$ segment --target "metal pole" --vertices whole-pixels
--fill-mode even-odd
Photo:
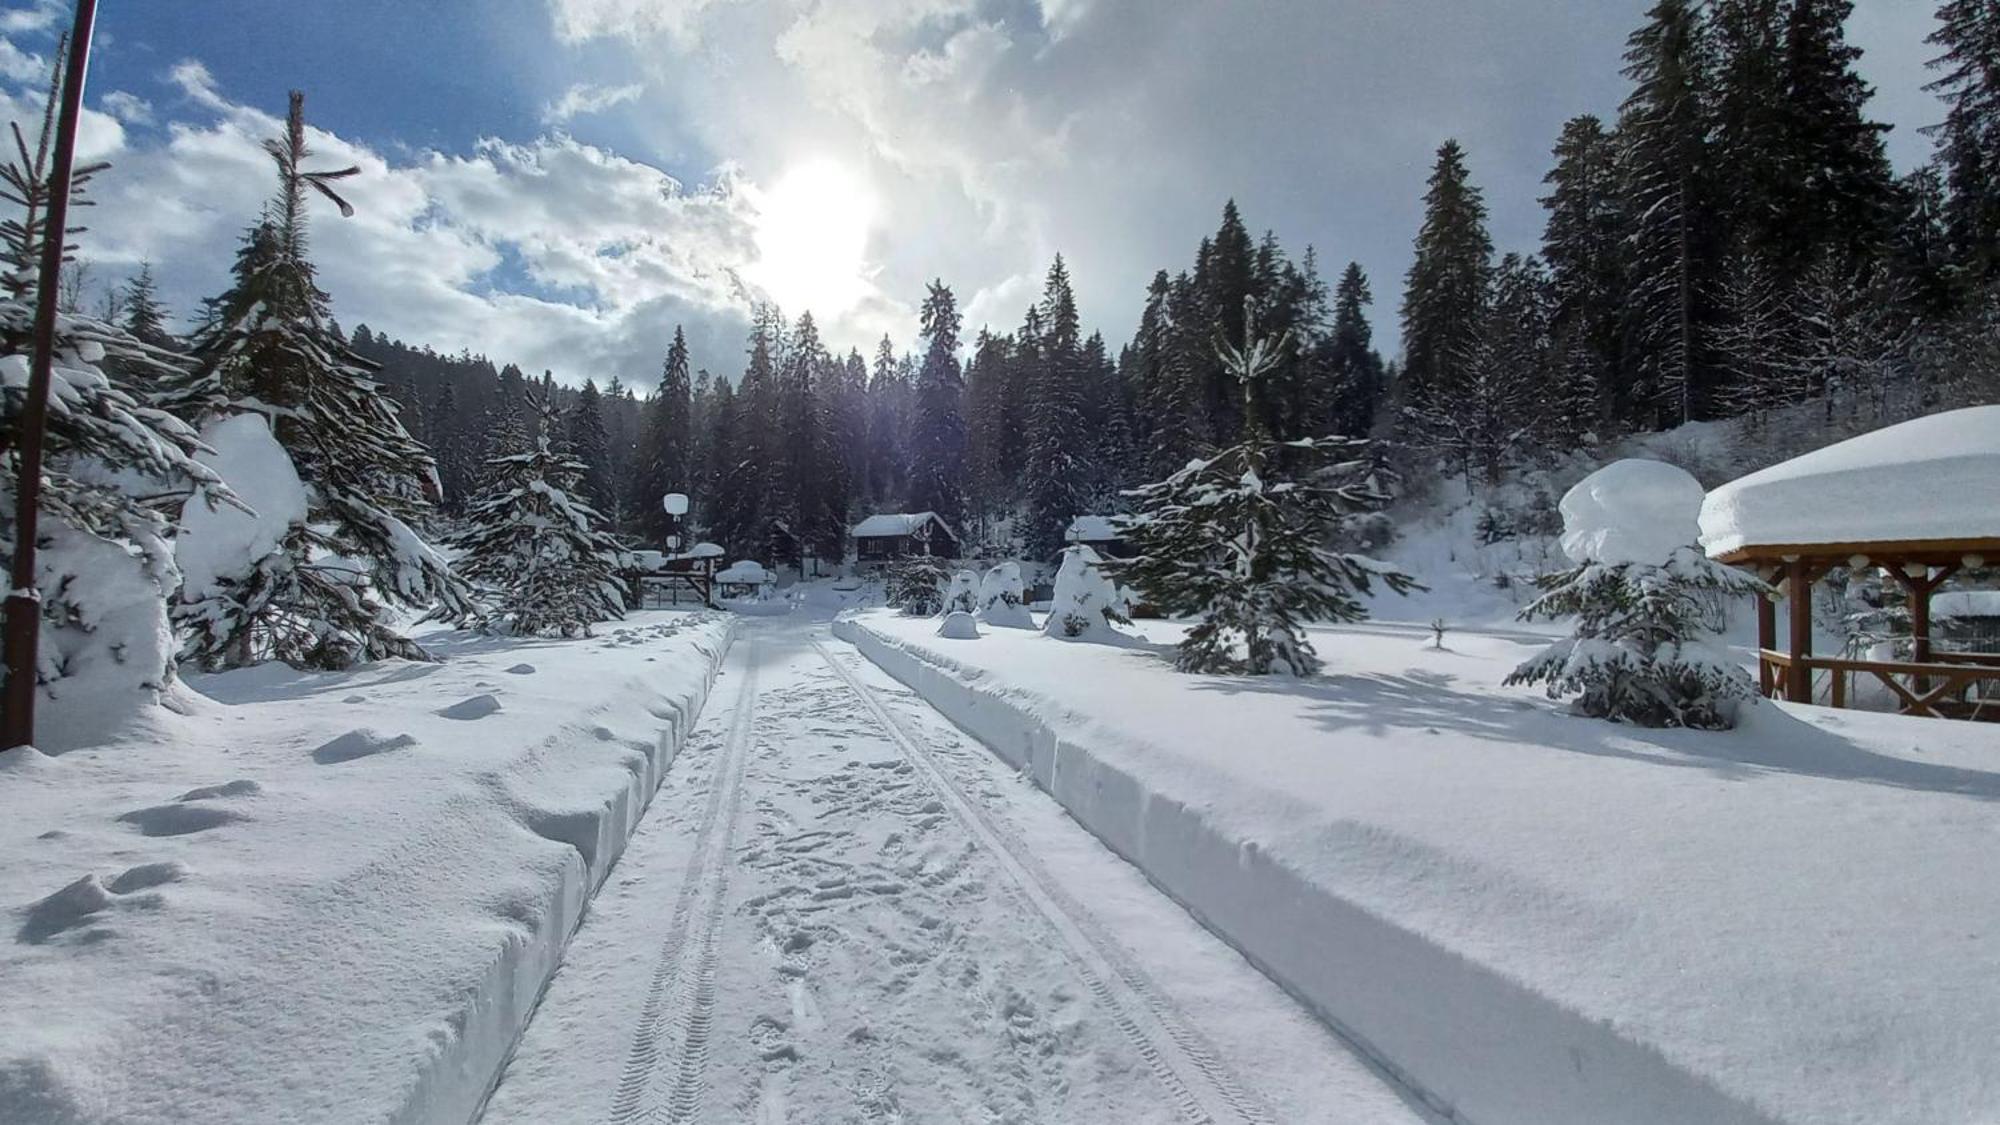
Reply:
[[[41,474],[61,266],[64,253],[75,144],[97,5],[95,0],[78,0],[61,91],[38,283],[30,379],[19,425],[16,536],[10,587],[7,595],[4,648],[7,673],[0,717],[0,751],[33,743],[41,598],[36,587],[36,555]]]

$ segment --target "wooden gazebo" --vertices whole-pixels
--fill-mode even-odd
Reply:
[[[1779,648],[1776,602],[1763,600],[1758,606],[1759,682],[1765,696],[1810,704],[1823,677],[1831,706],[1846,707],[1852,682],[1869,677],[1887,687],[1902,714],[2000,720],[2000,654],[1938,651],[1933,642],[1932,595],[1953,577],[2000,563],[2000,407],[1979,407],[1936,414],[1886,428],[1801,456],[1722,486],[1708,495],[1701,514],[1702,544],[1712,558],[1752,569],[1777,588],[1788,607],[1785,647]],[[1837,567],[1878,569],[1907,593],[1911,627],[1909,660],[1879,661],[1814,656],[1810,594],[1816,582]]]

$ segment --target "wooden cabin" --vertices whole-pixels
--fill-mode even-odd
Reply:
[[[1880,683],[1903,714],[2000,720],[2000,654],[1946,650],[1934,641],[1935,596],[1953,578],[2000,563],[2000,405],[1950,411],[1891,426],[1803,455],[1719,487],[1707,496],[1701,514],[1702,546],[1712,558],[1751,569],[1778,589],[1778,597],[1758,606],[1758,672],[1762,693],[1791,702],[1848,706],[1857,682]],[[1911,628],[1908,660],[1852,660],[1814,655],[1811,592],[1815,583],[1835,568],[1875,568],[1907,593]],[[1782,648],[1777,618],[1781,602],[1786,616]]]
[[[958,536],[946,522],[934,512],[873,514],[852,527],[850,535],[857,562],[861,564],[884,563],[910,557],[959,558],[961,553],[961,544]]]

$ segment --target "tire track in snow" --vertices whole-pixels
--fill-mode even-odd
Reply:
[[[814,650],[849,689],[970,834],[983,845],[1033,908],[1049,922],[1088,989],[1134,1046],[1189,1120],[1197,1122],[1243,1122],[1247,1125],[1275,1125],[1275,1116],[1238,1082],[1207,1039],[1195,1029],[1089,910],[1059,885],[1019,839],[996,823],[980,803],[966,796],[922,744],[859,677],[838,662],[818,638],[811,639]]]
[[[699,1111],[713,1010],[716,957],[714,934],[722,914],[745,763],[757,693],[758,645],[754,639],[747,643],[744,677],[711,782],[711,791],[668,930],[664,938],[608,1118],[615,1125],[631,1125],[650,1120],[688,1121]],[[691,940],[695,963],[688,964]],[[663,1094],[658,1088],[662,1081],[670,1082]],[[690,924],[700,925],[691,936]]]

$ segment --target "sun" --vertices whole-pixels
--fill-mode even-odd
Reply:
[[[876,201],[865,180],[835,160],[818,158],[796,163],[784,171],[768,189],[755,190],[752,197],[757,210],[753,235],[758,256],[748,275],[787,311],[811,311],[818,317],[835,317],[853,308],[868,292],[866,249],[876,214]]]

